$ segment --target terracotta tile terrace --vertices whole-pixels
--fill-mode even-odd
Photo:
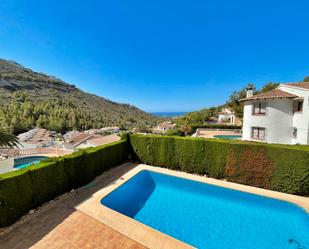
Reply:
[[[103,187],[110,184],[128,171],[132,169],[135,165],[124,165],[112,169],[104,173],[89,184],[70,193],[63,195],[40,208],[32,214],[27,215],[11,227],[0,230],[0,249],[11,249],[40,248],[44,249],[55,248],[63,249],[68,248],[81,248],[85,249],[106,248],[129,248],[140,249],[145,247],[85,214],[75,209],[77,204],[87,199],[94,193]]]

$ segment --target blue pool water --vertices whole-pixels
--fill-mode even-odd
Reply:
[[[25,168],[25,167],[38,163],[43,160],[47,158],[48,157],[40,156],[30,156],[28,157],[24,157],[15,159],[14,162],[14,168],[17,169]]]
[[[176,177],[145,170],[142,171],[101,200],[102,204],[162,232],[198,248],[216,249],[309,249],[309,215],[302,209],[290,203],[255,195]]]
[[[239,139],[243,137],[240,135],[216,135],[213,137],[223,139]]]

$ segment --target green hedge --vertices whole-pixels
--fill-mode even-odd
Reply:
[[[131,134],[117,142],[99,147],[80,151],[70,155],[59,158],[49,159],[38,164],[23,169],[0,175],[0,227],[8,226],[30,210],[59,195],[88,183],[103,172],[126,161],[129,156],[133,159],[152,165],[166,167],[191,173],[206,175],[216,178],[224,178],[230,181],[283,192],[308,196],[309,192],[309,150],[298,146],[285,146],[251,143],[214,139],[144,135]]]
[[[0,175],[0,227],[8,226],[14,222],[31,209],[48,201],[59,195],[86,184],[93,180],[97,176],[106,170],[125,162],[128,157],[128,148],[126,139],[111,144],[80,151],[64,157],[49,159],[38,164],[27,168]]]
[[[146,164],[165,167],[186,172],[206,175],[216,178],[224,178],[231,181],[253,186],[289,193],[302,195],[306,196],[309,195],[309,151],[296,148],[292,146],[286,147],[287,148],[274,145],[260,144],[256,144],[223,140],[181,137],[139,135],[133,134],[129,136],[132,157]]]

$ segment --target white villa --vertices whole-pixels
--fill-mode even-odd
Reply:
[[[240,100],[244,102],[243,135],[241,140],[262,141],[269,143],[290,144],[309,144],[309,82],[302,82],[298,83],[294,83],[280,84],[277,88],[261,94],[253,95],[253,88],[247,88],[247,98]]]
[[[234,125],[236,124],[236,116],[234,111],[228,108],[225,108],[219,113],[218,118],[218,123],[224,123]]]
[[[175,129],[176,125],[176,124],[170,121],[165,121],[167,122],[164,122],[160,124],[159,124],[153,129],[153,133],[164,133],[168,131],[169,130]]]

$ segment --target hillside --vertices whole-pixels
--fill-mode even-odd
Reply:
[[[85,93],[74,86],[54,77],[41,73],[35,72],[14,62],[0,59],[0,127],[4,127],[15,134],[29,129],[36,126],[58,131],[63,131],[75,128],[80,129],[99,128],[105,126],[110,126],[115,125],[124,128],[143,127],[155,124],[159,119],[131,105],[125,104],[120,104],[92,94]]]
[[[176,120],[177,126],[181,131],[186,131],[190,132],[194,126],[207,124],[212,123],[214,117],[217,117],[220,112],[225,108],[230,109],[234,111],[236,116],[242,121],[243,115],[243,107],[244,103],[239,101],[241,99],[246,97],[246,87],[244,87],[238,91],[234,91],[230,96],[228,100],[222,105],[203,109],[197,111],[191,112],[182,117],[181,117]],[[264,85],[261,89],[257,90],[253,84],[251,84],[255,90],[254,93],[255,94],[266,92],[277,87],[280,83],[269,82]]]

